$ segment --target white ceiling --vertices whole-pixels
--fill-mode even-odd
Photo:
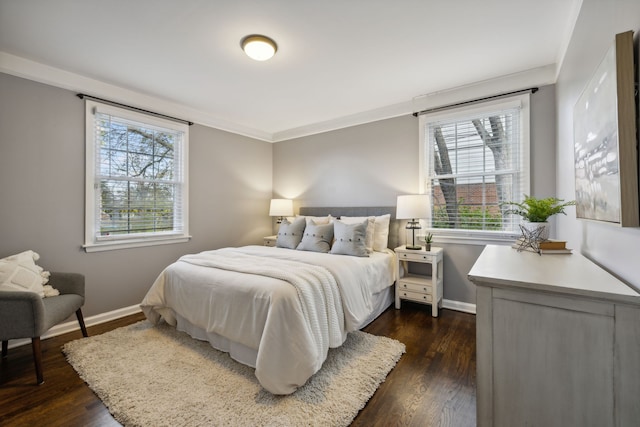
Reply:
[[[165,112],[180,114],[187,119],[262,139],[274,141],[381,117],[410,112],[415,97],[518,73],[535,76],[535,70],[556,69],[564,53],[582,0],[235,0],[0,0],[0,70],[5,72]],[[269,61],[259,63],[246,57],[239,47],[241,38],[254,33],[269,35],[278,43],[278,53]]]

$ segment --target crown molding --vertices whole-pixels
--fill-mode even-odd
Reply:
[[[90,78],[54,67],[0,51],[0,72],[31,80],[76,92],[80,92],[168,115],[182,118],[203,125],[236,134],[273,143],[272,134],[219,119],[201,111],[160,98],[148,95]]]
[[[554,63],[549,65],[452,88],[417,96],[413,100],[359,113],[342,117],[332,120],[320,122],[274,133],[272,142],[279,142],[325,132],[405,115],[427,109],[434,108],[507,92],[514,91],[533,86],[540,86],[554,84],[556,80],[556,67]]]
[[[414,97],[412,100],[362,112],[272,133],[252,128],[216,118],[205,112],[160,98],[127,89],[0,51],[0,72],[54,86],[103,98],[191,121],[209,127],[263,141],[274,143],[392,118],[422,110],[520,89],[532,86],[554,84],[557,76],[557,66],[553,64],[500,77]]]
[[[554,84],[556,80],[556,64],[550,64],[545,66],[527,70],[452,88],[417,96],[413,100],[414,112],[441,107],[471,100],[524,89],[535,86],[542,86]]]
[[[413,102],[409,101],[380,108],[345,116],[330,120],[315,123],[274,133],[273,136],[273,142],[278,142],[345,128],[396,117],[412,113]]]

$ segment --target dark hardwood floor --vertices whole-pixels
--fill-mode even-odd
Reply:
[[[476,368],[475,315],[442,309],[438,318],[431,317],[431,307],[403,301],[401,311],[390,308],[364,330],[375,335],[388,336],[406,344],[406,352],[368,403],[355,419],[351,426],[440,426],[463,427],[476,425]]]
[[[431,318],[429,306],[404,302],[401,310],[389,309],[365,329],[369,333],[391,337],[405,343],[407,351],[365,407],[353,422],[352,426],[450,426],[455,427],[476,426],[476,370],[475,315],[442,309],[438,318]],[[85,384],[66,361],[60,349],[65,342],[81,338],[80,330],[42,341],[45,384],[35,386],[35,373],[30,345],[10,349],[7,358],[2,359],[0,367],[0,426],[30,426],[35,425],[60,426],[119,426],[102,403]],[[95,335],[142,320],[142,313],[88,328],[89,335]]]

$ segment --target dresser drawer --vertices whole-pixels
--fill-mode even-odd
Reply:
[[[432,295],[415,292],[400,290],[399,289],[399,294],[400,298],[405,299],[411,300],[419,302],[431,303],[433,299]]]
[[[415,253],[417,254],[409,253],[400,253],[399,255],[398,253],[398,258],[403,261],[424,262],[432,262],[432,255],[425,254],[421,254]]]
[[[418,284],[407,282],[400,279],[398,286],[399,291],[406,291],[419,293],[424,294],[432,294],[432,287],[428,285]]]

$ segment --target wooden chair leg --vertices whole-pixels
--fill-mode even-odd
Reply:
[[[37,381],[38,386],[44,382],[43,377],[42,361],[42,357],[40,337],[32,337],[32,344],[33,354],[35,365]]]
[[[84,337],[88,337],[88,334],[85,325],[81,309],[76,310],[76,314],[82,333]]]
[[[8,340],[3,340],[2,343],[2,347],[1,354],[3,358],[7,357],[8,349]]]

